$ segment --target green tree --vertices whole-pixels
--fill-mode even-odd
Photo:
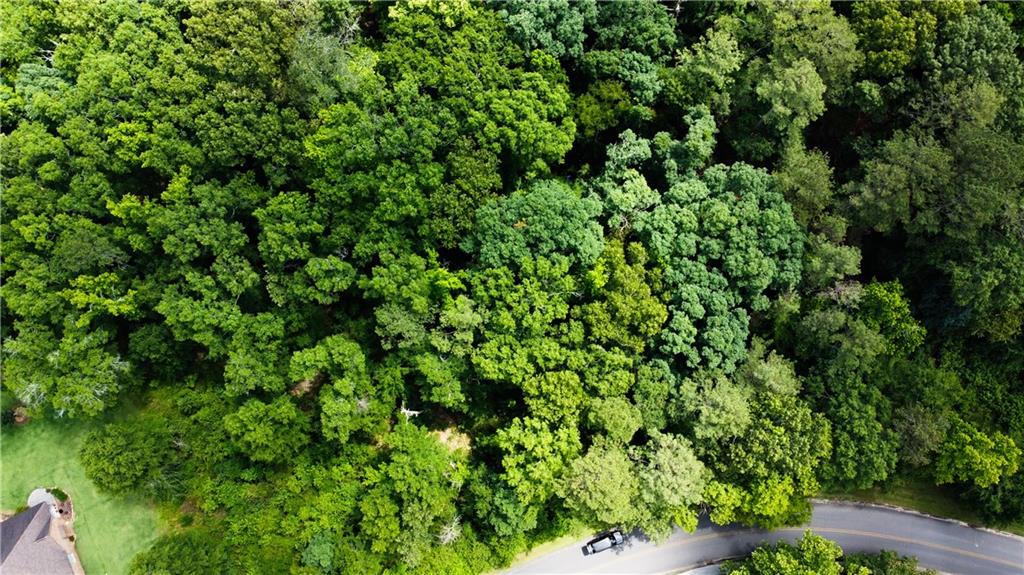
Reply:
[[[559,487],[560,495],[565,499],[566,505],[588,523],[603,525],[630,525],[636,521],[636,511],[633,504],[638,488],[638,480],[631,461],[624,450],[616,447],[598,447],[594,446],[585,455],[572,463]]]
[[[790,288],[798,281],[803,239],[790,210],[767,173],[743,164],[711,166],[698,178],[687,142],[677,142],[665,134],[657,136],[653,143],[637,140],[632,133],[625,133],[619,144],[610,148],[605,199],[607,212],[618,214],[631,203],[629,220],[653,260],[664,270],[665,288],[671,297],[668,303],[669,317],[658,337],[660,351],[690,368],[704,366],[729,371],[743,358],[748,331],[749,311],[765,310],[769,301],[764,291]],[[640,179],[666,178],[668,185],[659,200],[644,193],[642,202],[612,194],[614,180],[625,176],[633,189],[642,190]],[[649,176],[635,170],[656,156],[655,166],[645,170]]]
[[[635,353],[643,352],[652,338],[659,332],[667,317],[667,310],[654,293],[660,286],[661,274],[659,269],[648,269],[649,261],[646,251],[640,243],[631,243],[626,246],[622,242],[614,240],[607,243],[604,251],[588,275],[595,295],[594,300],[578,307],[578,314],[588,329],[591,340],[602,345],[615,345]]]
[[[101,490],[116,494],[123,494],[142,487],[148,482],[154,481],[173,458],[172,437],[164,421],[143,419],[129,422],[108,424],[88,435],[78,454],[87,476]]]
[[[552,427],[540,419],[532,418],[520,419],[516,418],[508,427],[498,431],[496,440],[503,453],[502,460],[503,476],[515,492],[520,501],[526,504],[541,504],[555,493],[556,488],[581,449],[578,431],[575,427]]]
[[[280,463],[291,457],[309,442],[308,432],[309,422],[308,416],[299,410],[288,397],[281,397],[270,403],[265,403],[257,399],[250,399],[235,412],[224,417],[224,426],[236,447],[254,461],[268,463]]]
[[[862,553],[845,555],[841,560],[847,571],[853,573],[866,570],[875,575],[937,575],[937,572],[931,569],[923,569],[918,566],[918,561],[916,557],[902,557],[892,551],[882,550],[878,555]]]
[[[588,411],[589,421],[593,427],[614,443],[619,444],[627,444],[642,425],[642,417],[639,409],[623,397],[609,397],[592,400]]]
[[[421,562],[434,542],[442,525],[456,517],[455,500],[465,478],[465,466],[457,456],[453,456],[437,439],[415,425],[403,423],[384,439],[388,451],[386,461],[368,472],[364,484],[366,491],[359,504],[362,517],[360,524],[361,529],[371,540],[371,550],[398,558],[407,565],[414,566]]]
[[[586,30],[595,23],[597,15],[597,3],[593,0],[573,2],[566,0],[547,0],[540,2],[533,2],[522,0],[513,0],[501,5],[500,13],[507,21],[512,38],[526,50],[541,49],[560,59],[575,60],[582,56],[587,35]]]
[[[603,249],[603,232],[595,217],[600,213],[600,204],[594,197],[581,198],[563,183],[550,180],[535,183],[523,192],[517,193],[487,205],[478,210],[475,231],[462,245],[463,249],[474,254],[482,265],[490,267],[517,267],[524,259],[565,257],[575,266],[588,267],[594,263]]]
[[[697,105],[707,105],[714,113],[724,115],[730,111],[731,92],[736,80],[736,75],[742,66],[744,55],[729,28],[712,27],[692,46],[683,48],[677,53],[675,66],[663,70],[664,98],[674,109],[682,111]]]
[[[43,326],[18,322],[17,328],[18,337],[4,343],[4,385],[29,407],[52,412],[59,416],[95,416],[111,403],[130,376],[130,365],[116,353],[110,333],[105,329],[90,330],[73,325],[67,326],[63,336],[57,336],[49,329]]]
[[[729,575],[839,575],[845,572],[839,561],[843,551],[836,543],[814,534],[809,530],[793,545],[785,542],[757,547],[749,558],[739,562],[731,561],[725,563],[723,572]],[[849,571],[861,575],[871,574],[868,569]]]
[[[334,335],[326,338],[313,347],[294,352],[291,359],[290,372],[291,380],[308,385],[318,383],[326,379],[330,382],[317,394],[321,409],[320,419],[322,432],[326,438],[345,444],[352,433],[378,431],[387,425],[386,418],[394,409],[395,388],[387,385],[374,385],[366,358],[360,346],[343,335]]]
[[[703,500],[704,489],[712,474],[697,457],[691,444],[686,438],[678,435],[655,433],[648,444],[641,448],[637,448],[637,461],[635,474],[639,483],[637,507],[641,515],[639,524],[647,535],[658,541],[670,535],[673,525],[679,525],[691,530],[695,529],[697,516],[695,509]]]
[[[564,74],[552,56],[542,52],[526,53],[511,43],[499,15],[485,8],[462,6],[447,13],[443,7],[417,3],[394,11],[383,27],[385,41],[378,52],[375,70],[378,77],[353,99],[322,111],[322,126],[306,143],[307,155],[316,168],[317,201],[331,216],[326,222],[334,248],[351,249],[360,262],[379,252],[408,253],[421,239],[429,247],[453,247],[474,222],[474,211],[504,187],[518,185],[520,178],[542,174],[558,163],[571,145],[575,127],[569,116],[569,97]]]
[[[789,134],[789,138],[798,137],[809,124],[823,113],[825,108],[823,98],[826,86],[809,59],[801,58],[786,67],[774,61],[769,64],[766,77],[756,86],[756,95],[770,107],[761,119],[781,133]]]
[[[888,353],[895,355],[908,355],[913,352],[924,342],[925,330],[911,315],[909,301],[904,297],[902,285],[897,281],[883,283],[873,282],[864,287],[859,306],[859,310],[867,325],[879,331],[889,342]]]
[[[947,433],[945,440],[939,448],[935,464],[935,477],[938,485],[957,481],[966,483],[973,482],[977,487],[984,488],[998,483],[1005,477],[1012,476],[1018,470],[1021,452],[1012,439],[999,432],[985,434],[972,425],[958,418],[954,418]]]

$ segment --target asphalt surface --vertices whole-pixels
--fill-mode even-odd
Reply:
[[[1024,538],[969,527],[956,522],[940,520],[910,512],[876,506],[830,502],[819,502],[814,505],[813,517],[807,525],[768,532],[736,526],[716,526],[703,519],[695,533],[686,533],[677,529],[667,542],[655,546],[639,533],[631,534],[624,546],[590,556],[583,556],[581,548],[585,540],[514,566],[505,574],[561,574],[578,573],[666,575],[683,572],[729,558],[747,555],[762,542],[795,541],[807,529],[836,542],[848,553],[893,550],[902,555],[917,556],[921,566],[935,569],[944,573],[970,575],[1024,575]],[[715,572],[714,567],[700,570],[701,575]]]

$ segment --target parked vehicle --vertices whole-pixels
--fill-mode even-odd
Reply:
[[[621,545],[625,540],[622,532],[618,529],[614,529],[601,534],[584,545],[582,549],[584,555],[587,556]]]

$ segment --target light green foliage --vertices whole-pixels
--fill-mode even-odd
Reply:
[[[752,419],[748,432],[734,442],[726,442],[708,457],[718,481],[723,482],[717,489],[734,492],[738,500],[733,501],[711,492],[707,494],[716,522],[738,520],[767,528],[802,521],[810,511],[805,498],[818,492],[817,472],[830,453],[831,437],[827,421],[794,396],[775,396],[760,394],[752,407]]]
[[[842,550],[837,544],[822,537],[814,535],[811,531],[807,531],[795,545],[781,542],[771,546],[762,546],[755,549],[749,558],[739,562],[730,561],[725,564],[723,572],[729,575],[838,575],[844,573],[854,573],[858,575],[867,575],[872,572],[865,570],[846,571],[838,561],[842,555]]]
[[[275,302],[281,304],[295,300],[328,304],[338,299],[339,294],[349,287],[354,279],[355,274],[352,265],[332,255],[325,258],[314,257],[313,243],[325,230],[322,222],[325,218],[321,210],[313,206],[308,196],[295,192],[287,192],[270,199],[265,207],[255,210],[254,214],[262,226],[259,248],[268,272],[266,279],[268,289]],[[289,274],[284,270],[297,267],[297,271]]]
[[[471,295],[487,318],[482,327],[483,340],[474,352],[472,362],[480,377],[521,386],[526,379],[546,369],[554,369],[568,358],[566,348],[556,335],[560,323],[565,320],[569,312],[568,298],[577,290],[575,279],[568,273],[568,261],[554,262],[542,258],[535,261],[526,261],[517,274],[506,268],[494,268],[473,273]],[[544,368],[540,369],[539,362],[543,362]]]
[[[452,457],[442,444],[419,427],[406,423],[397,426],[384,442],[389,452],[386,462],[367,473],[364,487],[367,491],[360,504],[362,531],[370,538],[372,551],[400,557],[407,565],[417,565],[433,544],[441,525],[456,516],[454,500],[465,477],[465,468],[462,462]]]
[[[955,418],[948,431],[945,440],[939,448],[935,465],[936,483],[943,484],[955,481],[964,482],[972,482],[979,487],[985,487],[998,483],[1003,479],[1014,475],[1019,467],[1021,452],[1012,439],[999,432],[987,434],[959,418]]]
[[[553,258],[565,257],[575,266],[590,267],[603,250],[602,229],[596,218],[600,211],[600,203],[593,197],[581,198],[565,184],[552,180],[535,183],[528,189],[492,203],[478,210],[474,233],[462,245],[463,249],[475,254],[482,265],[489,267],[518,267],[523,260],[541,257]]]
[[[383,348],[392,350],[392,358],[401,361],[405,367],[417,373],[425,398],[451,409],[465,409],[465,396],[462,383],[475,337],[475,331],[483,319],[474,301],[464,295],[456,295],[466,287],[454,273],[440,267],[435,254],[429,254],[426,258],[413,254],[399,258],[384,256],[381,265],[374,268],[372,276],[359,282],[366,296],[381,301],[375,311],[377,326],[376,330]]]
[[[758,160],[775,157],[781,149],[802,145],[805,129],[825,111],[825,102],[841,101],[862,61],[862,56],[856,47],[857,40],[846,20],[835,13],[829,2],[819,1],[753,4],[742,17],[720,16],[714,27],[734,33],[745,62],[738,74],[732,98],[739,117],[724,130],[728,140],[743,158]]]
[[[809,234],[805,248],[803,265],[804,283],[807,287],[814,289],[821,289],[847,277],[855,275],[860,271],[862,258],[860,250],[855,246],[844,245],[835,243],[823,234]]]
[[[693,411],[696,420],[694,424],[694,436],[702,443],[706,441],[714,442],[721,440],[727,441],[740,436],[746,431],[751,422],[751,416],[748,403],[750,398],[748,390],[734,383],[721,373],[699,372],[697,379],[698,396]]]
[[[224,371],[227,392],[232,395],[241,395],[257,388],[272,392],[280,392],[284,389],[287,357],[283,350],[284,330],[284,323],[281,318],[269,313],[241,316],[234,334],[229,345],[228,357]]]
[[[779,169],[774,174],[787,200],[792,206],[795,220],[808,227],[814,224],[818,224],[826,217],[825,211],[833,202],[833,171],[827,156],[818,150],[809,150],[799,146],[789,146],[784,152]]]
[[[913,63],[927,58],[929,50],[933,47],[940,22],[950,19],[955,19],[963,14],[965,3],[956,1],[929,3],[925,2],[901,2],[886,0],[854,6],[852,24],[865,55],[865,70],[877,77],[888,78],[897,76]]]
[[[818,470],[831,453],[831,437],[829,423],[819,414],[813,412],[798,396],[801,387],[792,365],[774,352],[768,354],[762,341],[754,342],[751,356],[736,374],[736,384],[753,393],[749,406],[750,422],[743,434],[732,439],[725,437],[716,438],[712,444],[698,443],[704,459],[715,473],[715,480],[708,483],[705,494],[716,522],[742,521],[759,525],[766,528],[801,521],[809,511],[805,498],[819,491]]]
[[[686,438],[676,435],[655,433],[645,447],[637,450],[639,455],[636,473],[639,483],[638,499],[643,504],[638,506],[642,514],[639,521],[645,533],[657,540],[667,537],[671,533],[672,525],[679,525],[692,530],[696,525],[695,507],[703,501],[704,489],[712,474],[697,457],[690,442]]]
[[[101,412],[114,398],[129,376],[130,365],[114,351],[110,333],[103,329],[91,331],[74,325],[66,326],[62,336],[58,336],[44,326],[20,322],[16,325],[19,338],[3,343],[3,371],[5,387],[15,393],[19,400],[31,408],[54,412],[58,417],[94,416]]]
[[[859,306],[860,315],[868,326],[879,331],[888,341],[888,353],[895,355],[908,355],[913,352],[923,343],[926,333],[924,328],[911,315],[909,303],[903,294],[902,285],[897,281],[882,283],[874,282],[864,287]]]
[[[758,392],[770,395],[789,396],[795,396],[800,392],[802,384],[792,362],[774,350],[769,351],[766,342],[759,338],[754,338],[750,345],[748,360],[737,370],[736,379],[752,389]]]
[[[820,0],[796,3],[775,3],[759,5],[758,8],[765,11],[764,18],[771,37],[774,58],[793,63],[804,57],[813,64],[816,72],[826,87],[826,100],[836,100],[849,85],[851,78],[861,65],[863,57],[857,46],[857,38],[846,19],[836,14],[831,3]]]
[[[788,134],[791,139],[802,132],[811,122],[822,114],[825,108],[823,98],[826,86],[810,61],[805,58],[801,58],[788,65],[784,65],[777,61],[772,61],[769,65],[766,78],[757,84],[756,93],[770,108],[761,118],[768,124],[774,126],[778,132]]]
[[[734,36],[727,27],[723,29],[715,27],[708,30],[702,38],[692,46],[681,49],[677,55],[676,65],[663,71],[665,87],[664,99],[680,111],[696,105],[706,105],[717,114],[727,114],[730,109],[730,92],[735,82],[735,75],[740,70],[743,59],[743,55]]]
[[[280,463],[292,456],[309,441],[308,433],[309,421],[307,416],[296,407],[288,397],[281,397],[268,404],[253,398],[244,404],[235,412],[224,418],[224,426],[237,448],[255,461],[269,463]]]
[[[627,444],[642,424],[642,416],[638,408],[622,397],[610,397],[592,401],[588,411],[588,417],[591,425],[614,443]]]
[[[339,97],[358,92],[374,81],[372,69],[375,56],[372,51],[356,44],[361,25],[358,5],[345,3],[318,4],[311,3],[302,7],[308,14],[305,18],[305,23],[297,32],[287,71],[288,86],[294,93],[294,99],[305,103],[306,109],[311,115],[337,101]]]
[[[497,431],[497,443],[503,452],[502,463],[505,479],[514,490],[520,501],[526,504],[543,502],[552,495],[572,460],[576,458],[581,449],[578,432],[575,427],[554,427],[537,418],[514,419],[509,427]]]
[[[652,291],[660,288],[660,269],[648,270],[648,255],[640,243],[631,243],[626,246],[620,241],[614,240],[609,242],[589,275],[597,296],[594,301],[580,306],[580,316],[589,331],[590,338],[602,345],[616,345],[631,352],[640,353],[646,348],[649,340],[659,332],[667,317],[667,310]]]
[[[633,501],[638,491],[638,479],[634,472],[633,464],[621,448],[594,446],[582,457],[573,462],[560,487],[560,493],[565,499],[566,505],[588,523],[606,525],[632,524],[636,519]]]
[[[681,144],[679,157],[673,159],[677,163],[677,169],[684,171],[695,171],[706,165],[714,152],[716,141],[717,125],[714,118],[706,106],[697,106],[687,110],[683,120],[687,127],[687,133]],[[675,143],[669,143],[670,148],[675,148]]]

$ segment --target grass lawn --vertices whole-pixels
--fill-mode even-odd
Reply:
[[[827,493],[820,495],[826,498],[862,501],[887,504],[915,510],[932,515],[960,520],[973,525],[986,525],[979,515],[960,501],[953,489],[936,486],[925,480],[911,479],[901,484],[846,493]],[[1024,536],[1024,523],[1012,523],[1014,524],[991,526],[991,527]]]
[[[100,494],[86,476],[76,454],[90,427],[87,423],[60,423],[38,419],[23,426],[5,426],[0,433],[0,508],[10,511],[24,505],[31,490],[37,487],[59,487],[70,495],[74,503],[76,518],[74,526],[77,536],[76,546],[87,575],[118,575],[126,573],[132,557],[138,552],[148,547],[158,534],[157,512],[143,500]]]

